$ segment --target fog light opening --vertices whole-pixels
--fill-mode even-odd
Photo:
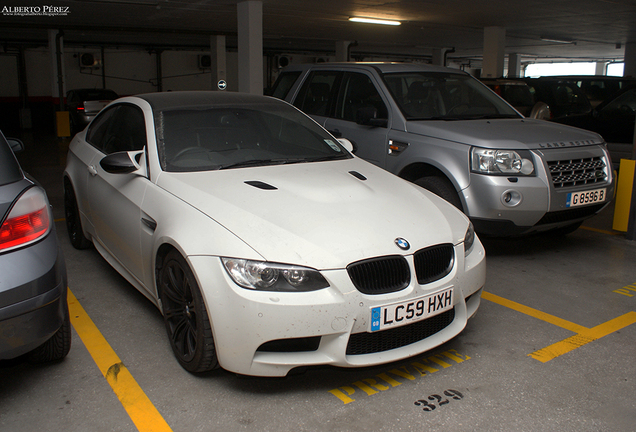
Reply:
[[[520,204],[522,200],[522,195],[518,191],[514,190],[507,190],[502,194],[501,199],[502,204],[507,207],[514,207]]]

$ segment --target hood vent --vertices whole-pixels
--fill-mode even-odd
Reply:
[[[245,181],[244,183],[257,188],[265,190],[277,190],[278,188],[269,184],[259,181]]]
[[[363,175],[360,173],[356,171],[349,171],[349,175],[350,174],[358,179],[364,181],[368,179]]]

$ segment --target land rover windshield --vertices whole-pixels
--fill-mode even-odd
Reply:
[[[448,73],[413,72],[403,73],[385,73],[383,77],[395,100],[402,112],[408,120],[458,120],[477,119],[518,118],[522,116],[481,83],[469,76],[460,74]]]

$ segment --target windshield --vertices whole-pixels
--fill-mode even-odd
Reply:
[[[384,75],[384,79],[394,98],[407,120],[454,120],[492,118],[517,118],[521,116],[500,98],[478,81],[467,75],[451,73],[410,72],[406,73],[388,73]]]
[[[156,117],[156,123],[158,152],[163,170],[177,172],[214,170],[244,167],[323,161],[327,160],[344,159],[352,157],[337,141],[313,121],[296,109],[286,104],[276,101],[275,103],[224,107],[195,107],[160,111]]]

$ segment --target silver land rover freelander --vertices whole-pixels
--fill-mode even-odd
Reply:
[[[458,70],[427,65],[380,63],[323,63],[312,65],[290,65],[282,71],[272,90],[272,95],[286,100],[314,118],[337,138],[346,138],[352,142],[356,155],[436,193],[461,209],[471,218],[478,233],[498,236],[517,235],[537,231],[557,230],[567,233],[607,206],[614,194],[614,182],[609,153],[601,135],[541,120],[525,118],[510,105],[470,75]]]

